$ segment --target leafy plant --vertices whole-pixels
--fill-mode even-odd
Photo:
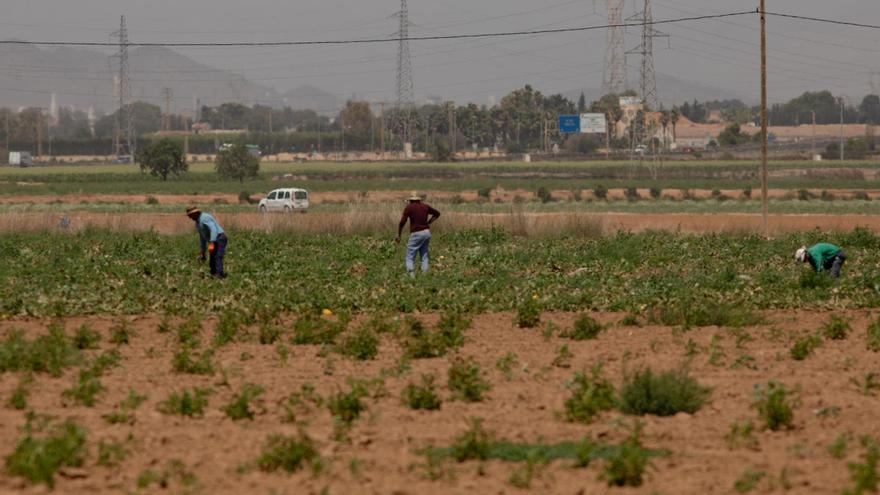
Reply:
[[[317,312],[305,312],[294,322],[292,343],[298,345],[332,345],[337,337],[344,331],[348,323],[347,319],[340,317],[339,321],[335,322],[322,318]]]
[[[645,473],[650,464],[651,453],[642,446],[641,439],[641,433],[643,426],[640,422],[636,422],[630,435],[625,441],[606,458],[600,478],[610,486],[629,486],[636,487],[642,485]]]
[[[235,395],[230,403],[222,408],[223,412],[231,419],[235,421],[243,419],[253,419],[255,414],[251,407],[251,402],[263,393],[264,389],[261,385],[245,384],[240,393]]]
[[[474,360],[458,358],[451,364],[447,374],[448,380],[448,387],[453,393],[453,397],[468,402],[479,402],[483,400],[484,394],[491,389],[491,385],[482,378],[480,367]]]
[[[33,381],[33,376],[29,374],[25,374],[20,379],[18,384],[8,399],[6,405],[12,409],[23,410],[27,408],[27,400],[29,393],[29,388]]]
[[[822,333],[827,339],[836,340],[845,340],[851,329],[848,321],[846,318],[836,315],[832,315],[830,319],[822,328]]]
[[[878,461],[880,461],[880,448],[875,440],[869,437],[862,437],[861,443],[866,452],[863,455],[864,462],[860,463],[854,462],[847,463],[853,485],[853,487],[844,491],[844,495],[861,495],[865,493],[876,493],[878,490]]]
[[[73,345],[78,349],[82,350],[93,349],[97,349],[100,341],[100,333],[91,328],[88,324],[82,324],[75,332],[73,339]]]
[[[755,430],[754,423],[750,420],[746,420],[741,423],[737,422],[732,423],[729,432],[725,435],[725,439],[730,449],[745,448],[754,450],[758,448],[758,441],[753,434]]]
[[[560,335],[561,337],[579,341],[596,339],[603,330],[605,328],[588,314],[583,314],[576,319],[572,329]]]
[[[455,309],[449,309],[441,317],[437,325],[440,340],[447,349],[454,349],[462,347],[465,342],[464,332],[470,328],[472,321],[470,317]]]
[[[467,431],[457,438],[451,448],[451,456],[458,462],[463,462],[469,460],[484,460],[488,459],[493,438],[492,434],[483,428],[482,419],[478,418],[471,418],[469,421],[469,427]]]
[[[37,373],[47,373],[55,377],[60,376],[65,368],[76,364],[81,358],[80,352],[66,336],[61,325],[54,324],[49,327],[49,334],[38,336],[32,341],[25,340],[23,332],[15,329],[9,332],[0,344],[0,373],[8,371],[27,371]]]
[[[275,343],[280,339],[283,334],[282,328],[269,322],[261,322],[258,331],[258,340],[261,345],[270,345]]]
[[[573,354],[567,345],[563,345],[557,348],[553,361],[551,363],[553,366],[561,368],[567,368],[571,367],[571,359],[573,358]]]
[[[33,421],[30,417],[24,428],[24,434],[18,441],[13,451],[6,459],[6,471],[13,475],[24,477],[32,483],[46,483],[50,488],[54,486],[54,474],[62,467],[78,467],[82,465],[85,454],[86,431],[70,420],[50,427],[47,423],[34,425]]]
[[[147,400],[147,396],[138,394],[135,390],[130,389],[126,398],[117,405],[112,412],[102,416],[107,422],[112,424],[129,423],[133,423],[134,420],[133,413],[141,404]]]
[[[236,338],[241,330],[243,323],[242,318],[239,313],[232,311],[226,311],[221,313],[214,333],[214,346],[221,347],[233,342]]]
[[[753,406],[757,411],[759,416],[769,430],[777,431],[783,429],[790,429],[794,427],[793,420],[794,419],[792,392],[786,388],[783,384],[775,381],[770,381],[764,386],[756,385]]]
[[[880,317],[877,320],[868,325],[866,333],[866,346],[869,351],[876,352],[880,352]]]
[[[531,298],[525,300],[518,305],[516,309],[517,312],[516,319],[517,326],[521,328],[533,328],[539,324],[541,311],[539,304],[535,298]]]
[[[431,374],[423,374],[421,377],[421,385],[411,383],[404,387],[402,394],[403,403],[412,409],[419,410],[439,410],[441,406],[441,399],[436,395],[435,384],[435,376]]]
[[[767,473],[762,471],[754,471],[750,469],[746,469],[743,473],[734,483],[734,489],[739,493],[747,493],[755,489],[760,481],[767,476]]]
[[[513,368],[517,363],[517,355],[511,352],[508,352],[503,356],[496,361],[496,369],[501,372],[505,379],[505,380],[510,381],[513,376]]]
[[[201,417],[204,413],[204,409],[208,403],[207,397],[210,393],[209,389],[195,388],[190,390],[185,389],[180,393],[172,392],[167,399],[159,404],[158,409],[162,413],[170,415],[178,415],[186,417]]]
[[[262,472],[274,472],[280,470],[290,473],[295,472],[309,464],[316,467],[320,461],[320,455],[313,441],[301,431],[297,437],[278,435],[272,435],[268,439],[256,461],[257,465]]]
[[[700,386],[698,382],[689,375],[687,369],[682,368],[657,374],[648,368],[625,377],[620,390],[620,408],[622,412],[635,415],[654,414],[660,416],[670,416],[680,412],[692,414],[699,410],[707,401],[711,392],[708,388]]]
[[[184,345],[176,351],[172,358],[172,370],[176,373],[180,373],[200,375],[212,375],[214,372],[214,366],[212,361],[213,355],[213,350],[207,349],[200,351],[188,345]]]
[[[180,459],[170,459],[162,470],[158,471],[151,469],[147,469],[140,474],[137,479],[136,484],[139,489],[145,489],[155,484],[164,489],[169,487],[175,480],[183,490],[184,493],[188,492],[188,488],[194,487],[198,482],[197,478],[192,472],[187,469],[185,464]]]
[[[110,342],[117,345],[125,345],[129,344],[134,332],[129,321],[121,318],[110,330],[111,331]]]
[[[850,439],[849,435],[841,433],[836,436],[834,441],[828,445],[826,449],[829,454],[835,459],[839,460],[845,458],[847,446]]]
[[[370,360],[375,359],[378,354],[379,346],[379,339],[370,329],[361,327],[343,338],[338,347],[339,352],[345,356],[358,360]]]
[[[124,443],[113,440],[106,440],[101,439],[98,445],[97,462],[98,466],[113,467],[119,466],[128,455],[128,451]]]
[[[446,354],[448,350],[445,340],[439,333],[429,331],[421,321],[412,317],[407,317],[404,322],[404,332],[402,344],[404,349],[404,355],[410,359],[420,359],[440,357]]]
[[[806,359],[808,357],[821,345],[822,341],[818,335],[808,335],[796,340],[790,351],[791,358],[798,361]]]
[[[613,409],[616,403],[615,392],[610,382],[602,376],[600,364],[592,368],[589,376],[582,372],[576,373],[568,387],[572,394],[565,401],[565,415],[567,420],[575,422],[589,423],[601,412]]]
[[[332,416],[339,421],[346,425],[350,425],[353,421],[359,417],[362,412],[366,410],[366,407],[360,399],[367,395],[366,391],[359,387],[353,387],[349,392],[337,392],[326,399],[327,406]]]

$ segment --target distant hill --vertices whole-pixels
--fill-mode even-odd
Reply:
[[[195,109],[197,98],[203,106],[228,102],[237,102],[250,105],[257,103],[278,106],[286,104],[298,109],[311,108],[326,114],[334,114],[338,107],[336,97],[315,87],[304,86],[281,95],[273,88],[254,83],[241,75],[217,69],[197,62],[173,50],[161,47],[143,47],[130,50],[131,84],[133,99],[150,102],[164,107],[163,87],[170,87],[173,93],[172,111],[178,113]],[[56,93],[57,105],[70,106],[85,110],[92,106],[99,112],[112,112],[116,107],[114,76],[116,72],[115,60],[100,52],[75,48],[43,48],[27,45],[1,45],[0,50],[0,107],[49,106],[52,93]]]
[[[700,101],[706,101],[730,99],[739,99],[748,104],[752,104],[751,99],[742,94],[719,88],[688,81],[673,76],[657,73],[657,86],[659,99],[665,107],[670,108],[674,105],[679,105],[687,101],[692,101],[696,99]],[[579,89],[566,92],[562,94],[573,101],[577,101],[582,90],[584,92],[587,102],[595,101],[601,97],[601,90],[597,88],[587,88],[583,90]],[[630,86],[637,86],[637,80],[632,80]]]

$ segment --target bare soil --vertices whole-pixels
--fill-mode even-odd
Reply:
[[[711,327],[683,332],[660,326],[624,327],[617,323],[622,314],[594,314],[610,327],[596,340],[581,342],[542,337],[540,330],[516,329],[511,313],[477,315],[460,354],[476,359],[492,387],[485,402],[470,404],[449,400],[445,375],[452,357],[412,361],[412,370],[402,376],[385,378],[386,396],[366,399],[368,410],[354,423],[349,442],[332,441],[332,420],[326,407],[307,413],[305,431],[316,441],[325,460],[324,470],[316,475],[306,470],[291,475],[264,473],[249,467],[269,434],[296,434],[297,427],[282,421],[281,401],[307,383],[324,396],[346,388],[347,377],[367,379],[394,368],[401,353],[396,343],[386,335],[377,360],[358,363],[334,354],[322,358],[316,346],[291,346],[288,362],[282,362],[276,349],[253,341],[236,343],[220,348],[214,357],[219,372],[209,377],[173,374],[174,334],[157,334],[158,316],[128,317],[137,333],[130,345],[120,346],[123,362],[101,379],[106,388],[95,408],[76,406],[61,397],[77,373],[71,368],[60,379],[37,374],[27,403],[35,412],[74,419],[88,430],[89,455],[84,466],[57,477],[56,493],[126,493],[136,491],[136,477],[146,469],[162,470],[171,459],[180,460],[198,478],[196,493],[320,493],[426,494],[524,492],[508,483],[509,474],[523,465],[497,461],[448,464],[447,475],[435,481],[428,480],[419,448],[450,445],[466,428],[466,418],[479,417],[498,438],[526,442],[577,441],[587,436],[606,442],[620,442],[634,419],[611,411],[589,425],[568,423],[560,416],[567,393],[565,384],[575,372],[603,362],[606,375],[618,386],[625,371],[648,366],[660,371],[688,363],[695,379],[712,388],[711,403],[692,415],[644,418],[644,445],[670,451],[670,456],[656,459],[641,488],[610,488],[597,479],[602,465],[598,460],[585,469],[573,469],[569,461],[556,461],[539,468],[530,488],[534,493],[651,493],[684,494],[734,493],[734,482],[748,469],[767,473],[758,484],[758,493],[789,487],[788,494],[838,493],[849,484],[847,462],[859,462],[862,449],[852,440],[843,460],[833,459],[825,449],[840,433],[880,437],[879,398],[860,394],[852,381],[880,368],[877,356],[865,350],[865,329],[873,314],[847,311],[854,332],[845,340],[827,341],[804,362],[789,358],[790,339],[816,330],[830,316],[824,312],[785,311],[766,313],[766,324],[737,332]],[[765,432],[751,404],[754,386],[774,379],[800,390],[793,431]],[[171,392],[195,386],[213,389],[204,418],[188,419],[163,415],[156,408]],[[443,405],[439,412],[411,411],[401,404],[401,388],[428,372],[436,374]],[[231,421],[220,410],[246,382],[265,386],[255,420]],[[109,425],[103,418],[131,389],[148,396],[133,424]],[[5,458],[13,449],[26,414],[0,407],[0,457]],[[126,441],[130,454],[117,469],[96,466],[96,445],[100,439]],[[756,448],[730,448],[724,438],[733,422],[749,419],[758,426]],[[68,332],[87,322],[102,333],[102,351],[114,347],[106,340],[116,319],[109,317],[78,317],[63,321]],[[0,322],[0,337],[13,328],[24,329],[30,338],[45,332],[49,320],[22,319]],[[0,473],[0,493],[45,493],[46,489]],[[558,348],[565,343],[573,353],[570,369],[551,366]],[[571,326],[576,314],[542,314],[542,325],[551,322],[563,329]],[[0,396],[5,402],[18,382],[15,373],[0,374]],[[495,366],[508,352],[517,357],[510,381]],[[714,336],[720,356],[712,365],[707,351]],[[687,341],[693,341],[700,351],[689,360],[684,356]],[[215,320],[205,320],[204,341],[209,341]],[[185,492],[174,480],[169,490],[158,492]],[[437,315],[419,315],[428,323],[436,321]]]

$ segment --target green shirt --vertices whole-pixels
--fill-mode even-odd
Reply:
[[[812,265],[816,272],[822,272],[826,263],[831,260],[839,254],[841,250],[840,248],[832,244],[826,243],[818,243],[808,249]]]

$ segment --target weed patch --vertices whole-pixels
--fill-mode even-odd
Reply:
[[[468,402],[481,402],[484,398],[484,394],[490,390],[491,386],[481,375],[481,371],[479,365],[474,361],[470,359],[456,359],[450,366],[447,377],[448,379],[448,386],[454,398]]]
[[[620,410],[625,413],[638,415],[651,414],[662,416],[670,416],[680,412],[692,414],[699,410],[707,401],[711,392],[710,389],[701,386],[691,377],[686,369],[682,368],[657,374],[648,368],[626,377],[620,391]]]
[[[598,338],[599,334],[603,331],[604,327],[588,314],[583,314],[576,319],[572,329],[560,335],[560,337],[566,338],[577,341],[590,340]]]
[[[164,414],[171,415],[176,415],[193,418],[203,416],[204,410],[208,403],[207,397],[210,393],[208,389],[196,388],[191,390],[184,390],[180,393],[172,392],[167,399],[159,404],[158,410]]]
[[[877,320],[873,322],[867,327],[866,336],[866,346],[869,351],[876,352],[880,352],[880,317]]]
[[[75,332],[73,339],[73,345],[78,349],[82,350],[97,349],[101,338],[99,333],[93,329],[87,324],[82,324]]]
[[[268,472],[283,471],[291,474],[308,465],[317,466],[320,460],[318,451],[313,441],[301,431],[298,437],[278,435],[272,435],[268,439],[256,461],[257,466],[261,471]]]
[[[614,386],[602,376],[601,367],[597,365],[593,367],[589,376],[585,373],[576,373],[568,387],[572,394],[565,401],[565,416],[568,421],[585,423],[589,423],[601,412],[613,409],[616,403]]]
[[[410,383],[402,390],[402,399],[404,404],[411,409],[420,410],[439,410],[441,406],[441,399],[436,395],[435,376],[431,374],[426,374],[421,376],[421,384]]]
[[[78,467],[82,465],[85,453],[86,434],[85,430],[69,420],[57,425],[52,426],[38,419],[35,427],[33,418],[29,418],[24,430],[24,435],[18,441],[14,450],[6,459],[6,470],[12,475],[24,477],[32,483],[45,483],[50,487],[54,487],[54,475],[61,467]]]
[[[540,322],[541,307],[536,298],[530,298],[520,302],[517,307],[516,323],[519,328],[535,328]]]
[[[794,420],[792,391],[788,390],[783,384],[775,381],[770,381],[764,386],[756,385],[753,403],[753,406],[757,411],[760,418],[768,429],[775,431],[783,429],[790,429],[794,427],[793,418]]]
[[[823,326],[821,330],[822,335],[827,339],[834,340],[845,340],[852,329],[847,319],[836,315],[832,315],[829,321],[825,324]]]
[[[628,438],[606,457],[600,477],[610,486],[626,486],[637,487],[643,484],[645,473],[650,465],[651,452],[642,445],[641,440],[642,424],[637,422]]]
[[[791,358],[798,361],[804,360],[812,354],[822,343],[822,339],[817,335],[807,335],[796,340],[790,351]]]
[[[379,348],[379,339],[373,331],[365,327],[361,327],[343,338],[337,348],[339,353],[356,360],[370,360],[375,359],[378,354]]]
[[[47,373],[55,377],[60,376],[65,368],[75,365],[81,360],[81,354],[71,340],[66,337],[60,325],[54,324],[49,327],[48,335],[39,336],[32,341],[27,341],[22,331],[13,329],[0,344],[0,372],[13,371],[28,371],[36,373]]]
[[[860,442],[865,450],[863,457],[864,462],[859,463],[855,462],[848,463],[848,467],[853,487],[844,491],[843,495],[861,495],[867,493],[876,493],[878,490],[878,474],[877,467],[880,460],[880,448],[875,440],[869,437],[863,437]]]
[[[245,384],[240,393],[235,395],[230,403],[223,407],[223,411],[228,417],[234,421],[245,419],[253,419],[255,414],[251,407],[251,402],[261,395],[265,391],[262,386],[250,384]]]

